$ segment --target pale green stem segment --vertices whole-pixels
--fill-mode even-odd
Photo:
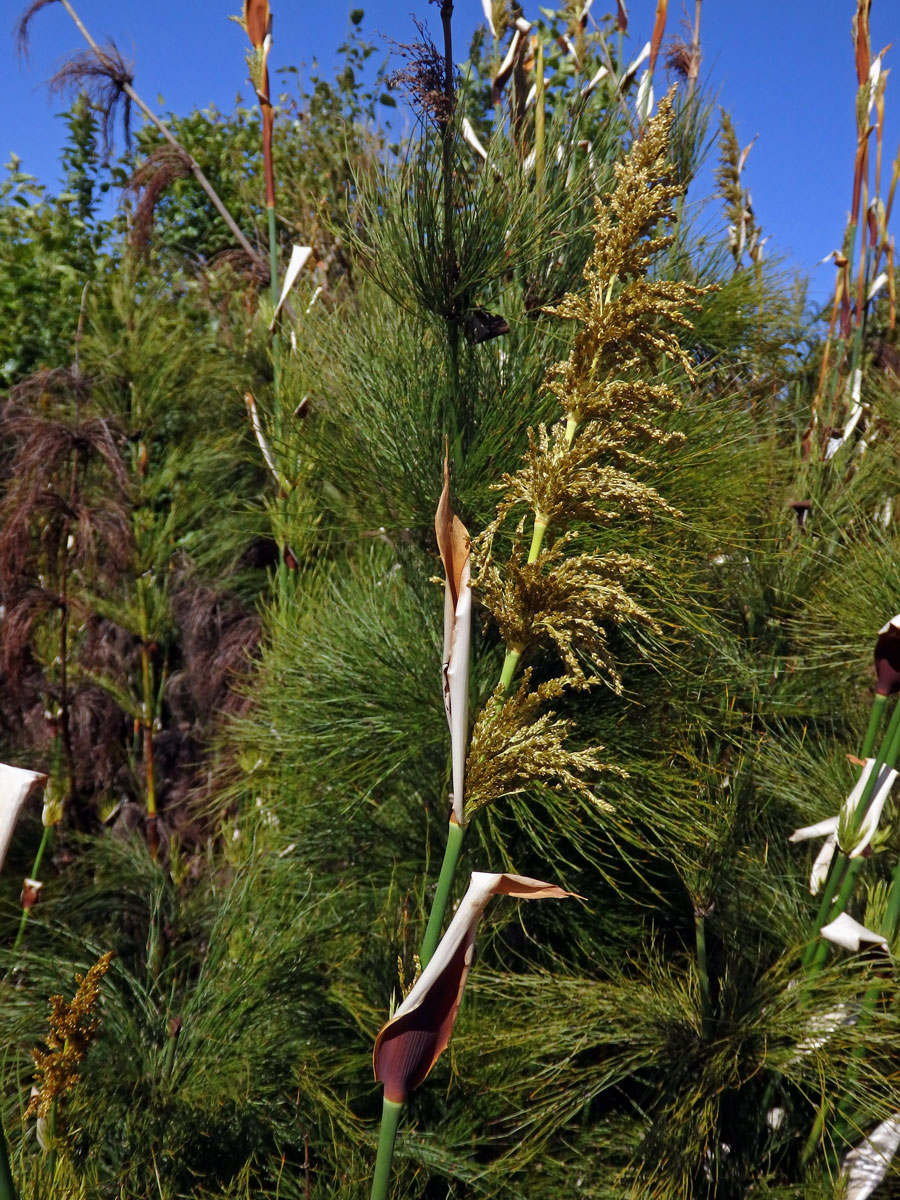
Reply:
[[[828,1100],[824,1098],[817,1113],[816,1118],[804,1145],[800,1159],[801,1165],[805,1166],[816,1151],[822,1139],[828,1107]]]
[[[695,934],[697,963],[699,979],[702,1023],[704,1033],[708,1035],[712,1015],[705,932],[705,915],[695,912]]]
[[[43,856],[52,836],[52,826],[45,826],[42,830],[42,835],[32,868],[31,878],[38,879]],[[28,919],[29,912],[28,908],[23,907],[16,937],[13,946],[13,954],[20,949]],[[2,1200],[2,1193],[0,1193],[0,1200]]]
[[[0,1129],[0,1200],[17,1200],[11,1169],[5,1136]]]
[[[879,693],[875,696],[860,756],[865,759],[871,755],[885,709],[887,696]]]
[[[421,967],[425,968],[433,955],[438,943],[455,871],[464,838],[465,827],[459,824],[452,817],[449,823],[446,847],[429,919],[420,954]]]
[[[545,161],[545,88],[543,43],[539,40],[537,51],[535,70],[536,96],[535,101],[535,141],[534,145],[535,157],[535,179],[536,191],[539,197],[543,197],[544,185]]]
[[[387,1200],[390,1178],[392,1157],[403,1104],[385,1098],[383,1102],[383,1110],[371,1196],[371,1200]]]
[[[521,656],[521,650],[515,649],[507,649],[499,682],[499,686],[503,689],[504,694],[508,693],[517,666]]]

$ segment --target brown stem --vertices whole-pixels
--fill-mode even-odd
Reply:
[[[177,140],[166,125],[145,103],[129,82],[122,85],[122,90],[154,126],[167,142],[186,156],[190,171],[246,254],[265,268],[265,261],[251,245],[229,212],[195,159]],[[69,0],[59,0],[100,62],[109,65],[101,47],[96,43],[76,12]]]

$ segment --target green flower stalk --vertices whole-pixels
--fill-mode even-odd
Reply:
[[[445,574],[443,689],[451,735],[452,809],[444,859],[421,952],[422,977],[376,1045],[376,1076],[385,1082],[385,1106],[373,1200],[385,1197],[400,1106],[446,1044],[455,1009],[436,1033],[416,1005],[411,1030],[393,1047],[394,1035],[438,971],[438,942],[467,823],[480,808],[538,783],[566,790],[606,812],[610,807],[595,795],[588,778],[612,769],[599,760],[597,748],[574,750],[566,744],[573,725],[546,708],[568,688],[585,689],[605,677],[617,692],[622,686],[608,643],[607,624],[636,623],[659,632],[652,617],[631,592],[632,582],[653,572],[648,563],[625,553],[572,552],[572,521],[606,524],[626,514],[645,522],[675,512],[655,489],[633,477],[632,468],[651,464],[640,448],[674,446],[680,438],[661,429],[659,416],[678,407],[676,394],[666,382],[647,382],[643,374],[674,365],[692,379],[691,363],[674,330],[691,328],[686,312],[697,309],[706,288],[648,277],[653,261],[673,243],[674,204],[684,189],[669,180],[668,150],[673,116],[671,93],[617,170],[618,186],[612,195],[597,202],[593,252],[584,270],[587,295],[569,295],[551,312],[578,325],[569,357],[550,368],[544,388],[559,401],[563,416],[555,427],[529,431],[529,448],[518,471],[502,477],[497,517],[473,543],[450,505],[448,463],[434,527]],[[500,682],[479,716],[468,744],[468,663],[473,590],[495,620],[507,647]],[[562,663],[563,675],[534,686],[529,668],[515,690],[514,677],[523,657],[540,644],[552,646]],[[492,555],[496,534],[509,518],[516,520],[512,554],[501,566]],[[461,919],[462,905],[440,947],[445,945]],[[530,513],[532,538],[526,554],[524,538]],[[470,579],[470,554],[477,559],[477,579]],[[441,983],[440,995],[456,994]]]
[[[491,895],[502,894],[522,899],[566,898],[571,894],[552,884],[512,874],[476,872],[440,945],[392,1018],[381,1030],[376,1040],[373,1055],[374,1078],[384,1084],[384,1110],[372,1191],[372,1200],[386,1200],[390,1175],[390,1164],[402,1106],[411,1092],[423,1082],[449,1043],[470,969],[478,924]]]
[[[562,744],[570,725],[538,710],[540,703],[558,697],[566,687],[586,688],[603,676],[619,691],[622,685],[609,649],[605,624],[631,622],[658,631],[652,617],[629,590],[632,582],[653,572],[647,562],[626,554],[571,553],[571,522],[609,523],[626,514],[646,522],[675,512],[653,487],[636,479],[628,469],[651,464],[639,448],[676,446],[681,438],[660,428],[659,416],[678,407],[677,395],[667,383],[645,381],[644,372],[660,370],[664,359],[693,377],[691,363],[675,331],[691,327],[688,317],[707,288],[647,277],[655,259],[671,245],[674,204],[684,188],[670,181],[668,151],[674,112],[670,93],[616,172],[618,185],[611,195],[597,201],[593,251],[584,270],[587,293],[567,295],[551,313],[579,325],[569,357],[550,368],[544,388],[559,401],[564,416],[555,427],[529,431],[529,448],[518,471],[504,476],[496,487],[504,493],[495,519],[471,545],[478,572],[471,586],[498,625],[506,650],[498,688],[477,720],[465,773],[481,782],[465,784],[465,806],[460,807],[459,782],[463,772],[454,766],[454,816],[422,952],[426,964],[436,945],[466,822],[477,808],[520,790],[535,778],[566,788],[602,766],[593,751],[570,752]],[[565,675],[531,697],[510,695],[522,658],[536,645],[550,643],[564,663]],[[447,479],[438,514],[438,539],[447,579],[445,595],[452,598],[451,531]],[[493,557],[494,536],[511,516],[517,520],[512,554],[502,567]],[[530,509],[532,529],[527,554],[523,537]],[[559,531],[552,545],[544,545],[550,529]],[[457,733],[455,754],[457,761],[464,735]],[[587,677],[584,662],[597,674]]]

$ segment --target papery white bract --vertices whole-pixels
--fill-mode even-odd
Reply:
[[[472,612],[472,594],[470,586],[469,535],[459,518],[452,510],[449,499],[449,465],[444,461],[444,484],[435,518],[435,532],[445,572],[445,596],[442,674],[444,703],[451,735],[451,757],[453,786],[452,799],[453,817],[459,825],[464,825],[464,789],[468,731],[468,691]]]
[[[900,1144],[900,1114],[895,1114],[879,1124],[857,1147],[848,1153],[844,1160],[842,1172],[846,1182],[845,1200],[867,1200],[884,1178]]]
[[[373,1056],[375,1078],[384,1084],[385,1098],[400,1104],[425,1078],[448,1044],[472,961],[477,926],[491,895],[504,894],[522,899],[567,898],[571,894],[552,884],[514,874],[477,872],[472,874],[469,887],[433,956],[393,1017],[381,1030],[376,1040]]]
[[[866,945],[880,946],[887,953],[889,949],[886,939],[880,934],[871,931],[846,913],[842,913],[832,921],[821,928],[821,936],[837,945],[852,951],[857,952]]]
[[[2,868],[11,838],[23,806],[34,788],[46,781],[46,775],[32,771],[0,763],[0,870]]]
[[[813,895],[818,893],[825,881],[838,841],[838,833],[842,822],[846,826],[852,822],[861,797],[871,775],[875,760],[870,758],[866,763],[853,789],[843,804],[840,816],[827,818],[813,825],[799,828],[790,835],[789,841],[794,843],[824,836],[825,840],[813,865],[810,878],[810,890]],[[844,849],[850,858],[858,857],[866,851],[878,827],[884,806],[899,772],[882,766],[866,812],[854,837],[852,846]]]

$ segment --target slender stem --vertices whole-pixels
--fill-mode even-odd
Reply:
[[[509,691],[515,671],[521,656],[521,650],[517,649],[507,649],[499,682],[499,684],[505,695]]]
[[[538,558],[542,545],[544,536],[548,527],[548,523],[541,514],[536,513],[531,544],[527,561],[529,565],[533,564]]]
[[[887,696],[877,692],[874,700],[860,756],[864,759],[870,757],[885,708]]]
[[[17,1200],[11,1169],[6,1138],[1,1128],[0,1130],[0,1200]]]
[[[52,826],[44,826],[42,830],[42,836],[37,850],[32,868],[31,878],[37,880],[39,877],[39,873],[43,856],[52,835]],[[23,905],[21,916],[15,940],[13,946],[13,954],[17,952],[22,942],[29,915],[29,908]]]
[[[688,73],[687,98],[689,102],[694,93],[699,73],[701,54],[700,29],[702,0],[695,0],[695,18],[692,31],[691,61]]]
[[[274,312],[278,304],[280,288],[278,266],[278,254],[275,205],[270,203],[267,208],[269,255],[270,285],[270,294]],[[272,338],[273,377],[276,411],[280,417],[279,399],[280,395],[280,337],[276,328]]]
[[[385,1097],[383,1103],[383,1111],[371,1195],[371,1200],[387,1200],[390,1179],[392,1159],[402,1108],[402,1103],[389,1100]]]
[[[542,199],[544,190],[545,156],[545,96],[544,53],[543,42],[539,40],[537,50],[535,69],[536,84],[534,145],[535,155],[535,186],[538,197]]]
[[[186,156],[188,168],[244,251],[252,260],[264,265],[260,256],[246,238],[196,161],[177,140],[165,124],[145,103],[129,82],[123,82],[121,89],[155,127],[167,142]],[[101,48],[95,41],[68,0],[59,0],[100,62],[106,66],[112,66]]]
[[[420,961],[423,968],[427,965],[433,955],[438,943],[455,871],[464,838],[465,827],[459,824],[451,817],[448,828],[448,834],[443,861],[420,954]]]
[[[800,1165],[805,1165],[815,1152],[822,1140],[828,1107],[828,1098],[823,1098],[812,1127],[801,1152]]]
[[[832,864],[816,916],[813,937],[806,947],[803,958],[803,966],[810,967],[817,955],[819,946],[818,937],[819,931],[826,922],[834,896],[842,880],[849,860],[846,854],[842,851],[838,851]]]
[[[712,1014],[705,931],[705,915],[695,911],[695,934],[697,963],[699,978],[702,1022],[704,1033],[708,1035]]]

